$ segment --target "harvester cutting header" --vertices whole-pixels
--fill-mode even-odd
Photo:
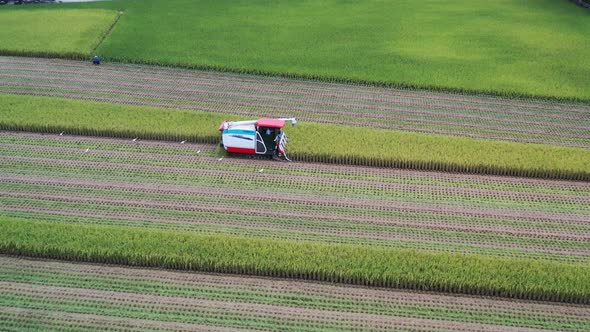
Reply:
[[[288,140],[286,134],[281,130],[284,126],[286,122],[291,122],[292,126],[295,126],[297,122],[295,118],[287,118],[271,119],[266,118],[262,119],[247,121],[223,122],[218,129],[222,132],[222,145],[228,153],[236,153],[254,155],[264,155],[289,160],[286,154],[286,145]]]

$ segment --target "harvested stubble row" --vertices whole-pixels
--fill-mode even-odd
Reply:
[[[118,64],[107,64],[97,68],[82,62],[48,59],[32,59],[0,57],[0,92],[85,99],[131,104],[193,109],[252,117],[267,116],[273,117],[295,116],[305,121],[403,130],[481,138],[582,147],[590,148],[590,106],[585,104],[511,99],[370,87],[244,75]]]
[[[414,330],[451,330],[505,331],[516,329],[546,329],[566,331],[583,330],[590,322],[590,308],[585,306],[448,295],[333,285],[321,283],[211,274],[176,272],[15,258],[0,255],[0,316],[3,320],[3,326],[48,328],[78,324],[70,330],[108,326],[117,330],[159,326],[166,330],[185,330],[225,328],[264,328],[299,331],[360,328],[364,330],[387,330],[392,326]],[[278,316],[291,319],[274,319]]]
[[[585,182],[558,181],[450,174],[300,163],[282,163],[237,159],[217,159],[212,145],[201,145],[46,135],[2,132],[0,136],[0,215],[37,220],[131,226],[135,227],[353,244],[368,244],[376,246],[529,258],[533,257],[566,262],[590,262],[590,186]]]

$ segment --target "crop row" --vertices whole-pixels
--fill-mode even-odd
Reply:
[[[272,78],[264,78],[231,74],[181,70],[146,66],[114,65],[101,66],[100,71],[80,62],[36,59],[2,58],[0,62],[0,88],[3,92],[97,100],[129,104],[192,109],[211,112],[253,117],[266,116],[270,117],[295,116],[306,122],[315,122],[361,126],[492,139],[583,147],[590,147],[590,119],[585,115],[589,110],[587,105],[542,102],[412,91]]]
[[[271,162],[213,157],[205,147],[182,144],[27,134],[22,136],[4,132],[0,137],[2,172],[0,179],[2,215],[37,220],[135,226],[135,227],[215,233],[356,244],[363,243],[384,247],[426,249],[434,251],[461,252],[585,262],[590,254],[586,245],[589,238],[590,192],[586,183],[457,175],[412,172],[383,169]]]
[[[105,306],[105,298],[110,306],[117,307],[120,298],[129,297],[143,303],[152,302],[144,314],[161,321],[166,320],[176,321],[186,317],[178,316],[157,317],[157,311],[170,311],[171,307],[181,303],[189,310],[202,310],[197,304],[209,303],[231,312],[235,306],[248,304],[263,312],[266,308],[278,313],[287,313],[299,310],[316,313],[311,321],[320,321],[333,316],[339,316],[344,322],[370,314],[374,320],[384,322],[386,318],[399,323],[403,317],[407,323],[414,319],[414,328],[442,328],[453,322],[456,327],[473,328],[541,328],[566,331],[582,329],[588,322],[588,307],[459,296],[356,287],[262,278],[196,273],[184,273],[155,270],[31,260],[0,256],[0,288],[4,294],[9,294],[12,299],[4,301],[7,306],[0,310],[0,315],[7,315],[7,311],[33,307],[31,301],[42,302],[35,310],[47,310],[46,314],[58,310],[66,314],[81,314],[91,308],[96,312],[111,318],[99,309]],[[97,301],[82,303],[71,298],[75,293]],[[138,318],[138,313],[123,309],[126,318]],[[35,295],[30,296],[31,290],[39,290]],[[108,312],[113,315],[121,315],[121,312]],[[65,306],[68,296],[71,306]],[[371,328],[362,322],[362,328]],[[64,290],[59,294],[53,290]],[[278,325],[282,330],[288,327]]]
[[[290,138],[289,153],[295,160],[329,163],[336,163],[430,170],[582,180],[590,179],[590,149],[472,139],[459,137],[324,124],[307,123],[287,130]],[[218,124],[232,116],[220,113],[211,113],[130,106],[62,99],[7,95],[0,95],[0,129],[115,137],[159,139],[178,141],[219,142]]]
[[[386,232],[378,232],[380,227],[365,226],[356,228],[357,224],[341,222],[324,223],[308,219],[285,218],[281,216],[265,217],[237,215],[218,212],[172,212],[168,210],[127,208],[122,211],[121,207],[111,205],[89,206],[85,204],[49,204],[45,201],[28,201],[24,204],[3,199],[1,203],[7,207],[0,215],[30,220],[41,220],[79,224],[121,225],[130,227],[245,236],[349,244],[362,244],[380,247],[417,249],[435,252],[473,253],[507,257],[537,258],[565,262],[588,262],[587,248],[581,243],[532,238],[519,241],[519,237],[511,236],[465,233],[458,231],[449,231],[423,230],[412,227],[384,227]]]
[[[495,257],[480,255],[463,255],[357,245],[266,239],[260,238],[134,228],[119,226],[69,224],[57,222],[45,222],[1,217],[0,225],[4,231],[0,235],[0,252],[5,254],[79,261],[225,273],[243,274],[324,281],[371,286],[495,296],[537,300],[566,302],[587,304],[590,298],[590,267],[586,264],[574,264],[532,259]]]
[[[453,201],[462,198],[460,193],[448,192],[441,195],[435,192],[434,201],[420,196],[428,196],[428,192],[414,192],[403,190],[392,192],[391,200],[377,198],[372,200],[355,195],[348,195],[349,200],[343,201],[337,196],[330,195],[329,189],[324,191],[327,196],[321,197],[317,194],[300,195],[284,191],[274,191],[262,187],[258,190],[250,190],[238,185],[231,192],[227,192],[228,186],[213,189],[199,186],[189,187],[171,186],[165,189],[154,186],[123,183],[64,180],[56,180],[46,177],[28,178],[21,176],[5,176],[2,180],[2,188],[16,196],[33,198],[37,195],[60,198],[76,197],[82,200],[106,201],[111,200],[122,203],[133,201],[138,205],[170,206],[187,206],[193,203],[195,207],[207,204],[212,204],[221,199],[225,201],[217,204],[235,205],[235,207],[267,209],[274,207],[276,214],[292,210],[294,216],[296,212],[305,214],[305,209],[311,213],[323,212],[341,215],[339,218],[367,216],[376,221],[391,219],[403,210],[409,212],[412,203],[418,211],[420,207],[440,206],[442,210],[459,210],[462,205],[485,210],[479,212],[481,217],[487,212],[494,211],[491,207],[495,207],[487,197],[463,201],[456,205]],[[546,223],[530,221],[526,223],[505,223],[501,226],[515,226],[520,230],[533,229],[543,230],[548,228],[558,236],[560,232],[558,228],[582,230],[585,226],[581,223],[588,212],[586,206],[578,211],[574,207],[584,203],[576,202],[560,207],[558,201],[549,202],[545,201],[543,205],[531,201],[530,204],[503,204],[497,207],[496,212],[501,211],[508,215],[519,210],[536,212],[540,214],[547,210]],[[214,185],[215,178],[204,179]],[[256,201],[247,201],[253,197],[257,197]],[[359,197],[354,202],[351,197]],[[578,234],[582,239],[584,234]]]

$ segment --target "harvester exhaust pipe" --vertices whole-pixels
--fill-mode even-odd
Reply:
[[[281,118],[278,120],[282,120],[287,122],[291,122],[293,128],[294,127],[295,127],[297,123],[297,122],[296,118]]]

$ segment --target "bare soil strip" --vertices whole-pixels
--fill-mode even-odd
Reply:
[[[51,218],[65,216],[82,220],[89,218],[134,222],[150,222],[156,227],[217,231],[235,234],[245,231],[249,234],[299,239],[370,243],[440,250],[447,244],[449,251],[482,252],[509,255],[526,255],[571,261],[587,261],[590,257],[590,188],[586,182],[542,180],[411,171],[305,163],[292,163],[212,157],[213,146],[145,141],[0,132],[0,203],[5,214],[19,213],[33,216],[39,213]]]
[[[27,320],[44,317],[47,324],[76,323],[82,327],[93,326],[101,322],[114,329],[134,328],[140,326],[152,329],[158,328],[181,331],[194,328],[222,331],[246,327],[253,320],[273,325],[282,330],[311,330],[329,327],[341,329],[387,330],[394,326],[406,329],[430,330],[489,331],[526,331],[549,326],[554,329],[569,330],[589,322],[590,310],[588,306],[478,297],[336,285],[318,282],[293,281],[269,278],[199,273],[174,272],[154,269],[133,268],[8,257],[0,256],[0,292],[5,295],[0,306],[0,317],[8,317],[15,323],[25,324]],[[191,320],[209,319],[208,324],[192,325]],[[74,282],[76,286],[65,286],[64,283]],[[437,319],[428,319],[429,315],[435,315]]]
[[[105,64],[98,67],[85,62],[51,59],[39,59],[0,57],[0,92],[74,98],[153,106],[181,108],[256,116],[295,116],[305,121],[331,123],[446,134],[471,137],[582,147],[590,148],[590,105],[570,103],[512,99],[484,96],[475,96],[394,89],[235,74],[120,64]]]

